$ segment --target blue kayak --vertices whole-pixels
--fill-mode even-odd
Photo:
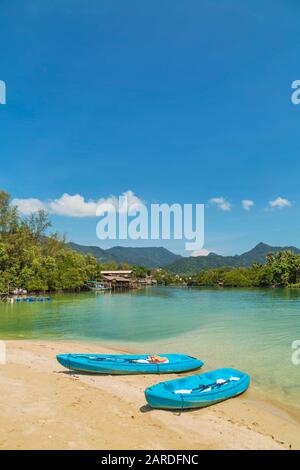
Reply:
[[[145,390],[145,396],[148,403],[152,408],[173,409],[181,409],[202,408],[236,396],[246,391],[250,383],[250,378],[247,374],[235,369],[228,368],[224,368],[201,374],[159,383],[150,387]]]
[[[203,362],[190,356],[179,354],[163,354],[158,357],[165,362],[154,363],[149,360],[150,356],[144,355],[116,355],[94,354],[61,354],[56,356],[59,363],[69,369],[85,372],[104,374],[150,374],[173,373],[182,372],[196,369],[203,366]]]

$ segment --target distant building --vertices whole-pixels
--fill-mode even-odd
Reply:
[[[103,275],[116,276],[122,276],[127,278],[131,278],[133,271],[131,270],[105,270],[101,271],[102,276]]]
[[[157,285],[157,280],[154,279],[150,277],[145,277],[147,278],[142,278],[138,280],[138,283],[143,286],[152,286]]]

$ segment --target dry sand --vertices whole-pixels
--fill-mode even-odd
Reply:
[[[293,416],[286,411],[258,397],[251,389],[241,396],[208,408],[189,412],[178,413],[160,410],[152,410],[147,407],[143,392],[145,387],[165,379],[175,378],[175,375],[153,376],[109,376],[87,375],[69,372],[56,362],[55,354],[68,352],[107,353],[116,352],[109,348],[89,343],[38,341],[19,340],[21,341],[7,341],[7,364],[0,366],[0,449],[224,449],[300,449],[300,422],[297,416]]]

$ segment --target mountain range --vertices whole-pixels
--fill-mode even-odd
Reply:
[[[255,263],[262,264],[266,263],[266,256],[269,254],[287,250],[296,254],[300,254],[300,249],[292,246],[286,247],[271,246],[264,243],[259,243],[252,249],[240,255],[230,256],[222,256],[215,253],[210,253],[206,256],[190,257],[183,257],[167,266],[167,269],[172,272],[179,274],[191,274],[199,271],[224,267],[232,267],[234,268],[250,266]]]
[[[143,266],[151,268],[157,268],[166,266],[173,263],[182,258],[181,256],[175,254],[163,247],[124,247],[118,246],[105,250],[95,246],[86,246],[73,243],[69,243],[70,248],[84,254],[91,254],[101,263],[113,262],[120,263],[127,263],[131,265]]]
[[[289,250],[296,254],[300,254],[300,249],[292,246],[284,247],[273,246],[263,243],[259,243],[252,249],[240,255],[230,256],[224,256],[214,253],[210,253],[206,256],[190,257],[184,257],[175,254],[163,247],[124,247],[118,246],[105,250],[97,246],[86,246],[73,243],[69,243],[70,248],[84,254],[92,254],[99,262],[104,263],[108,262],[125,263],[153,268],[157,268],[161,267],[177,274],[191,274],[198,271],[223,267],[246,267],[256,263],[263,264],[266,260],[266,256],[270,253],[274,253],[285,250]]]

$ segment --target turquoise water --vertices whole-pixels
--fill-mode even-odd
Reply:
[[[65,339],[100,341],[113,345],[127,346],[143,352],[180,352],[195,355],[204,360],[206,369],[218,367],[237,367],[251,374],[253,381],[253,387],[270,395],[277,400],[300,409],[300,366],[292,365],[292,341],[300,338],[300,290],[278,289],[258,290],[149,288],[135,292],[116,294],[105,293],[100,295],[88,294],[54,296],[51,303],[40,303],[0,304],[0,338]]]

